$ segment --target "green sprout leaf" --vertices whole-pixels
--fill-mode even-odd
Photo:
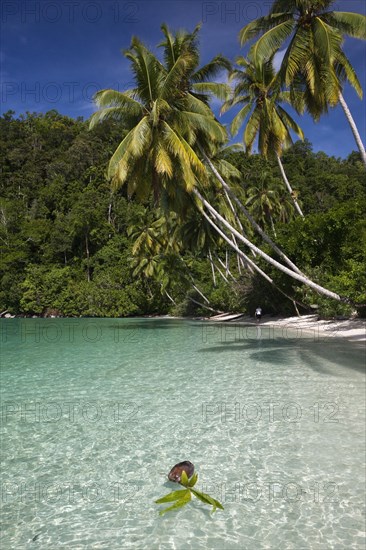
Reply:
[[[192,489],[191,490],[191,491],[198,499],[207,504],[209,504],[213,506],[213,512],[215,512],[217,507],[223,510],[224,508],[220,502],[212,497],[211,497],[205,493],[202,493],[196,490]]]
[[[196,472],[190,479],[188,482],[188,487],[193,487],[196,483],[198,478],[198,474]]]
[[[161,503],[170,502],[181,499],[181,498],[185,496],[189,491],[188,489],[184,490],[180,490],[174,491],[159,499],[154,502],[159,504]]]
[[[188,477],[185,471],[183,470],[181,475],[180,484],[184,485],[182,486],[187,486],[188,484]]]
[[[163,515],[167,512],[175,509],[180,508],[187,504],[191,499],[191,494],[190,490],[185,490],[187,491],[178,491],[175,493],[179,492],[180,493],[184,493],[184,496],[178,500],[171,506],[167,508],[166,508],[158,514]],[[169,496],[171,495],[166,495]]]
[[[183,469],[181,476],[180,484],[184,486],[185,489],[174,491],[155,501],[155,503],[160,504],[171,502],[174,502],[174,504],[160,511],[160,515],[164,515],[166,512],[180,508],[186,505],[192,498],[192,494],[201,501],[206,504],[212,506],[212,513],[214,513],[217,508],[224,510],[224,508],[220,502],[212,497],[193,488],[198,479],[198,475],[196,472],[189,480],[187,474]]]

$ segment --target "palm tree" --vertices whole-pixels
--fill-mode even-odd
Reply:
[[[274,0],[269,15],[251,22],[240,31],[239,38],[242,45],[251,39],[260,36],[259,40],[251,47],[251,55],[260,61],[270,58],[288,38],[290,40],[279,73],[283,83],[291,88],[292,96],[299,89],[304,92],[305,106],[316,121],[322,113],[327,112],[328,106],[333,106],[340,102],[350,125],[363,161],[366,167],[366,157],[365,148],[342,94],[342,85],[347,79],[362,99],[362,89],[354,70],[342,49],[344,35],[366,40],[366,17],[360,14],[347,12],[326,11],[335,0]]]
[[[245,119],[249,116],[243,135],[243,139],[247,152],[251,152],[256,137],[258,136],[258,150],[266,158],[270,155],[275,155],[278,163],[286,186],[292,197],[297,212],[303,217],[302,211],[287,178],[280,158],[283,149],[293,144],[290,132],[291,129],[303,140],[303,133],[301,129],[289,114],[282,108],[281,103],[290,101],[289,93],[279,91],[278,80],[273,67],[273,57],[264,62],[258,62],[255,58],[247,60],[243,57],[237,57],[237,64],[245,69],[237,69],[232,72],[231,78],[237,80],[231,99],[225,102],[222,108],[222,113],[232,106],[243,105],[232,121],[231,128],[232,134],[236,135]],[[301,93],[296,96],[297,103],[301,104]]]
[[[108,177],[113,180],[114,188],[127,183],[129,195],[135,194],[141,199],[148,197],[152,188],[156,203],[161,199],[170,208],[177,210],[182,208],[187,192],[191,191],[197,178],[204,183],[208,180],[206,170],[193,148],[198,136],[203,141],[209,140],[214,143],[223,143],[226,138],[226,131],[215,119],[209,107],[191,95],[182,93],[180,86],[184,75],[190,71],[195,62],[193,55],[188,50],[182,53],[171,68],[167,70],[158,60],[137,38],[133,38],[130,49],[125,52],[125,56],[130,60],[137,87],[123,92],[111,90],[100,90],[95,96],[95,100],[100,110],[91,116],[90,127],[107,118],[121,119],[128,132],[113,154],[109,164]]]
[[[261,174],[259,182],[249,187],[246,192],[248,197],[246,204],[252,213],[259,221],[264,226],[269,223],[276,238],[276,233],[274,225],[274,219],[278,219],[281,221],[288,221],[288,210],[284,208],[286,204],[280,195],[279,190],[278,180],[273,178],[270,173],[266,172]]]

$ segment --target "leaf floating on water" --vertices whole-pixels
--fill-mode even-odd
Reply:
[[[187,491],[178,491],[178,492],[186,494],[179,500],[178,500],[171,506],[163,510],[158,514],[162,515],[169,511],[182,507],[188,503],[191,499],[191,493],[188,489]],[[171,495],[166,495],[169,496]]]
[[[182,490],[174,491],[159,499],[154,502],[159,504],[167,502],[171,502],[175,500],[179,500],[180,499],[188,493],[189,491],[187,488],[186,490]]]
[[[215,512],[217,507],[223,510],[224,510],[224,508],[220,502],[212,497],[205,493],[202,493],[196,490],[192,489],[191,490],[191,491],[198,499],[207,504],[209,504],[213,506],[213,512]]]

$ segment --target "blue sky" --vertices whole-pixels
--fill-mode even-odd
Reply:
[[[73,117],[82,116],[87,119],[94,110],[92,95],[96,90],[104,88],[126,89],[131,86],[131,76],[128,63],[120,52],[130,45],[131,36],[137,35],[150,47],[155,48],[161,39],[160,24],[165,21],[172,29],[184,28],[191,31],[197,23],[202,22],[200,37],[202,65],[220,52],[233,60],[238,55],[246,55],[248,48],[240,48],[237,37],[240,29],[252,20],[268,13],[272,0],[211,1],[181,0],[160,1],[79,0],[3,0],[1,7],[1,111],[14,110],[17,115],[26,111],[45,112],[52,109]],[[307,116],[295,116],[306,136],[313,144],[315,151],[322,150],[331,155],[344,157],[357,148],[341,107],[335,107],[316,124]],[[366,90],[366,42],[346,38],[344,48],[360,79],[363,89]],[[365,98],[361,101],[351,87],[347,85],[344,94],[365,143],[366,115]],[[366,0],[339,0],[334,3],[334,9],[366,14]],[[230,112],[221,119],[224,123],[229,122],[232,116]]]

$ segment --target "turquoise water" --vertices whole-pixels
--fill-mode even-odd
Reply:
[[[262,327],[249,327],[167,319],[44,319],[13,319],[1,321],[2,360],[1,369],[2,530],[0,543],[2,549],[26,548],[189,549],[319,549],[364,547],[365,357],[363,349],[335,338]],[[204,503],[196,502],[160,518],[155,500],[176,487],[165,479],[172,465],[185,459],[193,462],[199,475],[198,487],[219,499],[226,508],[212,516]]]

